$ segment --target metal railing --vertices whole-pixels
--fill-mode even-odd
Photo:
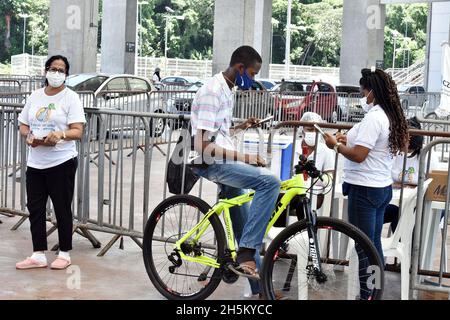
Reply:
[[[178,128],[173,125],[179,121],[189,121],[188,114],[177,114],[148,112],[149,108],[150,94],[145,94],[145,102],[138,102],[143,111],[124,110],[124,105],[117,111],[107,106],[111,99],[99,105],[92,93],[82,93],[81,97],[86,107],[85,112],[88,120],[82,141],[78,144],[79,160],[73,209],[77,229],[95,245],[99,245],[98,241],[90,234],[89,230],[109,233],[115,235],[98,255],[103,255],[119,239],[124,236],[129,236],[139,245],[148,215],[157,204],[169,195],[165,181],[167,174],[167,164],[175,142],[180,134]],[[23,104],[0,101],[0,212],[13,214],[23,217],[13,228],[17,228],[27,218],[25,185],[26,157],[27,147],[18,132],[18,116]],[[273,153],[273,138],[282,130],[285,137],[292,137],[291,142],[295,147],[300,140],[298,127],[313,125],[296,121],[279,123],[269,131],[269,137],[259,134],[259,142],[264,141],[263,145],[267,145],[267,157],[272,166],[274,162]],[[423,202],[420,184],[423,180],[423,176],[428,170],[428,161],[424,154],[421,158],[419,188],[417,208],[416,238],[419,242],[419,251],[416,242],[413,253],[413,259],[418,259],[417,253],[423,250],[420,228],[423,213],[420,209]],[[216,189],[203,186],[207,181],[202,180],[193,188],[192,193],[201,197],[211,204],[217,200]],[[336,192],[335,188],[340,180],[342,158],[336,156],[335,167],[336,179],[332,180],[331,199],[335,199]],[[418,134],[430,137],[450,137],[450,132],[443,131],[411,130],[410,134]],[[416,275],[437,275],[440,281],[448,276],[442,268],[438,271],[418,269],[414,264]],[[156,123],[162,119],[168,123],[164,140],[154,134]],[[328,130],[349,130],[353,124],[338,124],[322,123],[322,127]],[[326,214],[342,218],[335,204],[332,200],[324,210]],[[448,145],[450,140],[433,140],[424,150],[423,154],[440,144]],[[442,125],[450,124],[435,120],[420,119],[423,123]],[[293,151],[288,166],[292,169],[296,161]],[[449,191],[448,191],[445,210],[448,222]],[[413,283],[414,288],[424,289],[423,284]],[[155,147],[159,147],[164,153],[153,152]],[[400,212],[402,207],[403,190],[400,199]],[[131,101],[139,101],[139,97],[133,97]],[[53,219],[49,210],[49,221]],[[126,99],[120,96],[113,99]],[[94,103],[92,108],[86,104]],[[155,93],[157,97],[164,93]],[[117,100],[124,104],[126,100]],[[442,241],[446,241],[445,233]]]
[[[8,93],[15,92],[15,93],[22,92],[30,92],[43,87],[45,82],[45,77],[41,76],[14,75],[0,74],[0,92],[10,92]]]

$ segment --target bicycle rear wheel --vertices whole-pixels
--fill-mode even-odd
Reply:
[[[222,277],[222,269],[209,267],[199,263],[182,260],[174,249],[174,243],[180,239],[198,223],[210,209],[209,205],[201,199],[188,195],[181,195],[168,198],[155,208],[146,225],[143,240],[143,256],[146,269],[150,279],[157,290],[168,299],[177,300],[191,300],[206,299],[218,286]],[[181,246],[184,254],[191,257],[203,256],[212,258],[218,262],[222,261],[224,256],[225,236],[222,225],[217,215],[213,214],[209,219],[210,224],[197,242],[190,238]]]
[[[299,221],[291,225],[279,233],[271,243],[265,255],[261,275],[265,298],[272,300],[281,295],[286,299],[299,300],[353,300],[357,299],[370,300],[376,300],[381,299],[384,286],[384,268],[375,248],[367,236],[361,231],[352,225],[336,219],[321,217],[317,219],[316,231],[319,254],[311,248],[311,244],[315,241],[309,238],[306,220]],[[316,256],[321,263],[322,272],[320,273],[315,270],[312,262]]]

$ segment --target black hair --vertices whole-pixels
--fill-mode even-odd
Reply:
[[[238,63],[243,63],[246,68],[248,67],[252,67],[257,63],[262,63],[262,59],[260,55],[253,47],[249,46],[241,46],[234,51],[231,57],[230,64],[230,66],[233,66]]]
[[[408,140],[408,128],[405,116],[401,106],[396,84],[390,75],[380,69],[370,70],[372,69],[361,69],[362,78],[360,80],[360,84],[362,88],[372,92],[375,100],[373,104],[378,104],[385,112],[390,122],[389,145],[390,152],[394,155],[396,155],[406,147]]]
[[[65,66],[65,70],[66,76],[69,76],[70,65],[67,58],[65,56],[59,55],[53,55],[55,56],[51,56],[45,63],[45,71],[47,72],[50,68],[52,63],[57,60],[61,60],[64,62]],[[45,80],[45,85],[48,86],[48,82],[49,81]]]
[[[420,155],[421,150],[423,146],[424,141],[424,137],[419,135],[411,135],[409,141],[409,145],[408,149],[413,151],[409,158],[413,158],[416,156]],[[407,120],[408,124],[408,127],[412,129],[416,129],[420,130],[421,129],[421,125],[416,116],[413,117]]]

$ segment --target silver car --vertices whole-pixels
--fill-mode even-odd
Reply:
[[[401,104],[404,111],[407,116],[411,116],[415,115],[422,110],[427,100],[427,95],[425,90],[423,86],[411,85],[399,85],[398,90]]]
[[[78,74],[68,77],[66,84],[68,87],[79,93],[85,108],[91,107],[96,108],[104,108],[127,111],[135,111],[161,113],[166,113],[166,105],[161,94],[159,94],[152,84],[145,78],[132,75],[122,74],[111,75],[103,74]],[[154,127],[151,131],[155,137],[161,136],[165,128],[166,123],[165,119],[158,118],[154,123]],[[130,123],[125,123],[127,128],[133,125]]]

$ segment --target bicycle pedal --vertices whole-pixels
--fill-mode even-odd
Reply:
[[[233,284],[234,283],[239,279],[239,275],[238,275],[227,267],[230,264],[237,264],[235,263],[230,263],[224,266],[223,265],[222,279],[225,283],[229,284]]]

